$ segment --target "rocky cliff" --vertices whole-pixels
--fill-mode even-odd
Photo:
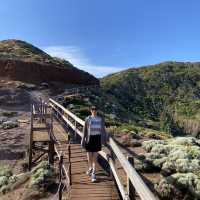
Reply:
[[[38,48],[30,44],[23,41],[17,40],[5,40],[0,42],[0,77],[6,77],[12,80],[16,80],[28,82],[32,83],[43,82],[49,82],[56,81],[73,84],[79,84],[88,85],[99,84],[99,80],[90,74],[73,66],[72,64],[67,61],[52,57],[44,52]]]

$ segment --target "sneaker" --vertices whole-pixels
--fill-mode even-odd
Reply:
[[[92,173],[91,176],[91,180],[92,182],[96,182],[96,177],[95,173]]]
[[[86,170],[86,174],[90,176],[92,172],[92,168],[87,171]]]

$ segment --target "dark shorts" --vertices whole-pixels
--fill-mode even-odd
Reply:
[[[101,135],[91,135],[88,143],[85,144],[85,147],[86,151],[91,152],[96,152],[101,151]]]

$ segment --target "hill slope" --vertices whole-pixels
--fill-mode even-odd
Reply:
[[[123,108],[133,114],[132,119],[147,120],[149,119],[159,123],[159,129],[175,134],[182,133],[188,133],[198,135],[200,131],[199,119],[200,111],[200,63],[169,62],[164,63],[138,68],[133,68],[113,74],[107,76],[101,79],[101,84],[104,91],[109,95],[114,96],[117,101],[121,106]]]
[[[83,85],[92,84],[97,84],[100,82],[96,78],[88,73],[83,71],[76,68],[70,63],[67,61],[52,57],[38,48],[26,42],[18,40],[5,40],[0,42],[0,77],[7,77],[13,80],[18,80],[28,82],[58,81],[67,83],[80,84],[85,84]]]

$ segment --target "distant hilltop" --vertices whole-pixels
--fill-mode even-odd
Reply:
[[[40,49],[24,41],[11,39],[7,40],[0,41],[0,77],[4,77],[8,78],[12,80],[16,80],[33,83],[42,82],[47,82],[56,81],[73,84],[91,85],[95,84],[99,84],[99,80],[92,75],[86,72],[75,67],[69,62],[65,60],[53,57],[52,57]]]

